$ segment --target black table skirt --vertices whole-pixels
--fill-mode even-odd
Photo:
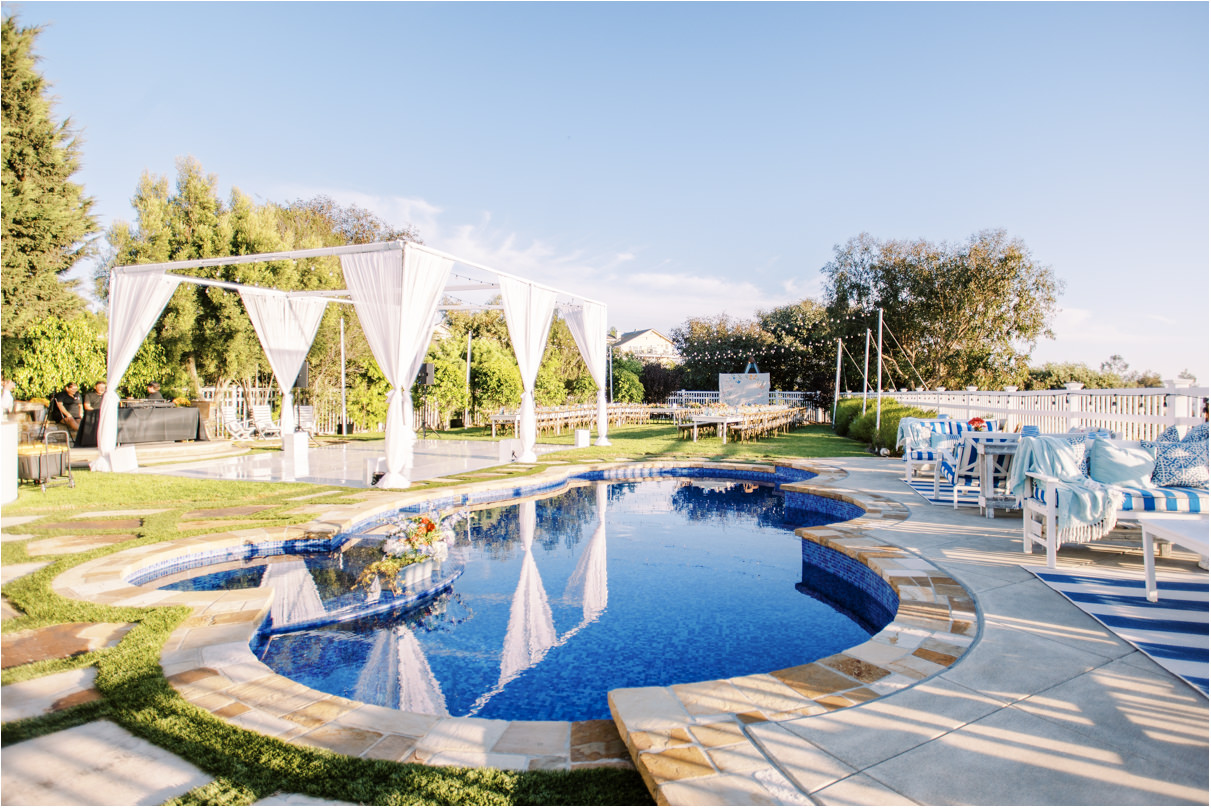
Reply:
[[[205,441],[209,439],[198,409],[193,407],[153,407],[137,408],[121,407],[118,411],[118,444],[123,444],[193,440]],[[81,447],[97,447],[97,428],[100,410],[85,410],[74,445]]]

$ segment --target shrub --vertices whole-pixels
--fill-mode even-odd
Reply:
[[[844,436],[849,435],[850,423],[862,414],[862,398],[846,398],[838,402],[834,423],[834,431],[839,435]],[[868,405],[873,406],[873,402],[868,401]]]
[[[902,452],[896,449],[896,444],[899,424],[902,418],[908,417],[923,418],[936,418],[936,412],[913,407],[894,404],[890,409],[885,405],[882,416],[880,428],[875,438],[874,443],[876,450],[886,448],[894,456],[902,456]]]

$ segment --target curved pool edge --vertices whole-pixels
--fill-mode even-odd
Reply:
[[[235,725],[287,741],[354,755],[437,765],[484,766],[511,769],[567,769],[591,766],[637,766],[658,801],[665,786],[685,778],[685,766],[666,771],[668,760],[688,755],[707,764],[688,776],[729,775],[713,762],[719,747],[750,743],[745,726],[796,719],[870,701],[921,681],[956,661],[975,636],[976,615],[966,590],[928,562],[900,548],[874,541],[864,531],[906,518],[908,509],[886,498],[832,487],[846,478],[844,471],[813,461],[780,461],[772,464],[652,461],[560,465],[503,486],[500,481],[483,481],[439,489],[375,496],[372,502],[332,508],[309,521],[290,527],[222,532],[115,553],[68,570],[56,578],[53,588],[64,596],[123,606],[189,605],[194,611],[167,640],[160,655],[163,673],[185,699]],[[126,583],[129,575],[156,562],[248,544],[310,540],[347,531],[361,523],[419,503],[493,493],[505,499],[545,496],[572,484],[576,476],[604,472],[614,480],[681,468],[776,474],[779,467],[817,474],[810,481],[784,482],[782,488],[850,502],[867,511],[859,518],[822,527],[800,529],[797,535],[856,560],[873,570],[897,592],[901,602],[893,622],[864,644],[807,665],[728,680],[611,691],[610,706],[624,749],[610,735],[609,721],[535,722],[428,716],[370,705],[315,691],[269,670],[248,647],[268,613],[272,596],[263,589],[216,592],[169,592]]]

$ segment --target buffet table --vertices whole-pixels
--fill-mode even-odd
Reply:
[[[124,444],[192,440],[205,441],[209,438],[197,407],[120,407],[118,411],[118,429],[117,444]],[[75,445],[79,447],[97,447],[97,424],[99,416],[99,410],[86,410],[83,414]]]

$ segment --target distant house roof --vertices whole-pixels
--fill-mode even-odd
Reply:
[[[622,334],[612,342],[613,347],[625,354],[629,354],[640,359],[660,361],[680,361],[674,343],[667,337],[655,329],[643,329]]]
[[[667,337],[655,329],[643,329],[624,333],[617,337],[614,343],[615,347],[621,346],[628,342],[632,341],[641,336],[651,334],[672,345],[672,341]]]

